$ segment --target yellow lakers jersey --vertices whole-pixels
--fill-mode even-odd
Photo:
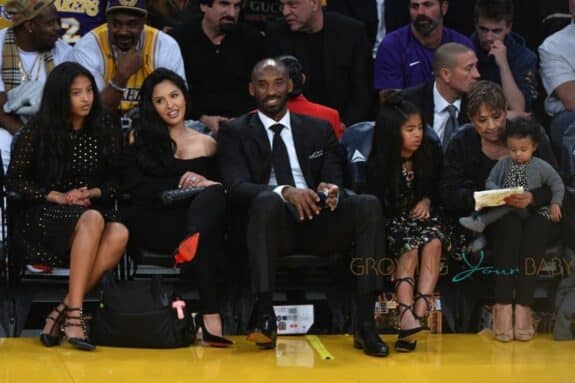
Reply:
[[[144,80],[154,69],[154,61],[156,45],[159,31],[146,25],[143,30],[139,46],[142,54],[143,66],[127,80],[119,110],[123,112],[127,112],[137,106],[139,99],[139,90]],[[104,70],[103,77],[106,84],[113,78],[117,70],[116,56],[112,47],[109,41],[107,24],[104,24],[90,32],[96,37],[104,63]]]

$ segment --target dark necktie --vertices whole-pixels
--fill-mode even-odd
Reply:
[[[295,186],[294,178],[293,177],[287,149],[283,140],[281,137],[281,132],[284,126],[280,124],[275,124],[269,127],[274,133],[272,145],[272,159],[273,167],[276,179],[278,185],[286,185]]]
[[[446,148],[450,138],[454,134],[458,127],[457,113],[457,109],[454,105],[450,104],[443,110],[448,112],[449,116],[447,121],[445,125],[444,133],[442,142],[442,146],[445,151]]]

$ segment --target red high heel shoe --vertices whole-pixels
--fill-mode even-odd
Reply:
[[[175,257],[175,267],[183,263],[190,262],[195,258],[197,250],[200,237],[200,233],[195,233],[183,240],[179,245],[175,252],[174,259]]]

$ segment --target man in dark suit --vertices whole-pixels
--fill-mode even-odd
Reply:
[[[434,80],[422,84],[402,91],[404,97],[420,108],[424,121],[433,130],[440,141],[443,149],[445,149],[450,138],[460,125],[470,121],[465,110],[464,96],[480,77],[477,67],[478,60],[474,51],[465,45],[457,43],[448,43],[439,47],[434,54],[433,63]]]
[[[328,0],[325,10],[334,11],[346,15],[363,22],[365,25],[370,43],[370,46],[374,46],[376,52],[377,47],[386,33],[389,33],[409,23],[410,22],[408,8],[405,3],[405,0]]]
[[[256,64],[249,87],[250,92],[255,98],[258,110],[240,117],[222,126],[218,135],[220,170],[232,204],[247,207],[247,240],[252,288],[258,298],[252,317],[248,339],[265,348],[275,348],[277,326],[271,300],[275,279],[275,262],[278,257],[298,251],[309,252],[320,256],[348,249],[355,242],[354,265],[380,261],[384,255],[384,232],[381,207],[377,199],[371,195],[345,196],[341,193],[342,175],[341,163],[336,152],[337,140],[328,122],[289,112],[287,106],[288,95],[292,88],[287,69],[280,61],[267,59]],[[357,293],[356,328],[354,334],[354,347],[363,348],[366,355],[387,356],[389,347],[377,336],[374,323],[374,306],[376,294],[381,289],[381,279],[376,270],[362,270],[352,266],[351,270],[357,277]],[[320,194],[325,198],[323,207]]]
[[[311,101],[331,107],[338,110],[343,121],[347,126],[357,122],[373,119],[371,115],[374,96],[372,81],[371,49],[364,26],[361,22],[337,13],[323,12],[320,0],[280,0],[284,20],[268,25],[268,39],[269,55],[274,57],[284,54],[295,56],[301,62],[308,79],[308,87],[304,94]]]

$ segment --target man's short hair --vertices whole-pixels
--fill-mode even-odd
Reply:
[[[214,0],[199,0],[199,4],[201,5],[205,5],[211,7],[213,4]]]
[[[497,21],[505,20],[508,24],[512,23],[514,14],[514,6],[512,0],[477,0],[474,9],[474,19],[476,23],[480,18]]]
[[[440,5],[445,2],[449,0],[437,0]],[[407,1],[408,7],[409,7],[411,3],[411,0],[409,0]]]
[[[281,72],[289,78],[289,72],[285,64],[281,61],[277,59],[273,58],[264,58],[256,63],[253,68],[251,74],[251,81],[255,80],[258,74],[266,70],[266,68],[271,67]]]
[[[446,68],[451,69],[455,66],[456,62],[456,57],[469,52],[473,52],[473,50],[467,46],[459,43],[450,42],[442,45],[435,51],[432,63],[433,71],[436,77],[442,68]]]

